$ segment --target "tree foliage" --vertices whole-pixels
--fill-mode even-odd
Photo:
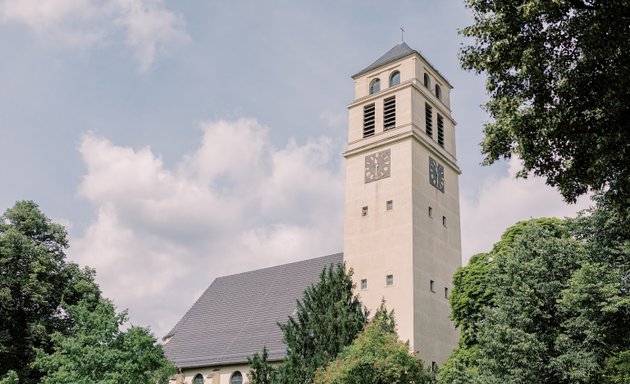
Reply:
[[[522,222],[507,230],[491,252],[475,257],[468,266],[461,268],[455,276],[452,297],[452,316],[462,334],[458,348],[440,370],[440,383],[571,383],[616,382],[627,375],[627,359],[624,354],[630,347],[630,288],[630,242],[622,236],[624,229],[606,232],[615,211],[606,204],[606,200],[598,199],[599,207],[572,220],[538,219]]]
[[[630,93],[630,4],[627,0],[562,0],[550,1],[528,0],[467,0],[467,5],[473,12],[475,23],[462,31],[463,35],[473,39],[473,43],[463,48],[460,59],[464,68],[487,75],[487,88],[491,97],[486,107],[493,120],[485,125],[482,146],[486,164],[517,154],[523,161],[522,175],[532,172],[547,179],[547,183],[558,188],[566,200],[571,202],[589,190],[605,190],[616,210],[622,212],[626,220],[630,215]]]
[[[314,384],[393,384],[426,383],[432,382],[431,375],[424,370],[422,361],[410,353],[408,344],[399,341],[395,329],[393,313],[388,313],[383,303],[372,320],[350,345],[342,350],[338,357],[324,368],[320,368],[317,372],[314,380]]]
[[[66,309],[73,320],[74,324],[68,336],[58,332],[52,335],[53,353],[47,353],[40,350],[33,365],[46,374],[41,380],[41,384],[112,384],[125,383],[154,384],[158,382],[165,382],[176,369],[166,358],[161,347],[147,329],[133,326],[125,331],[121,331],[121,327],[127,320],[126,313],[116,313],[114,306],[110,301],[102,300],[95,305],[83,301]]]
[[[272,384],[276,373],[276,371],[271,365],[268,360],[268,351],[265,345],[261,353],[255,353],[252,357],[248,357],[248,363],[250,370],[247,375],[251,384]]]
[[[367,312],[352,291],[353,285],[351,277],[352,272],[346,273],[344,264],[342,264],[325,268],[320,275],[320,280],[305,290],[303,299],[297,302],[297,307],[295,315],[290,317],[286,324],[279,324],[283,334],[283,340],[287,348],[287,355],[285,359],[275,372],[272,382],[284,384],[303,383],[307,384],[312,382],[316,370],[324,366],[334,359],[343,348],[351,343],[367,322]],[[251,373],[252,377],[266,378],[268,373],[271,369],[268,364],[261,364],[265,360],[260,356],[256,354],[253,358],[260,363]]]
[[[63,227],[50,221],[39,209],[37,205],[30,201],[19,201],[0,217],[0,377],[12,369],[18,375],[22,383],[37,383],[41,373],[30,365],[34,358],[36,349],[51,350],[50,334],[57,332],[64,334],[69,332],[72,321],[61,309],[62,302],[72,305],[83,299],[97,301],[101,294],[93,279],[93,270],[79,268],[76,264],[66,262],[64,251],[68,245],[66,232]]]
[[[57,384],[68,383],[153,383],[170,372],[171,367],[153,337],[144,328],[132,327],[123,333],[119,328],[126,319],[126,314],[116,314],[112,303],[102,297],[100,290],[94,281],[94,271],[66,261],[64,252],[68,245],[66,232],[63,227],[50,221],[32,201],[19,201],[0,217],[0,384],[33,383]]]

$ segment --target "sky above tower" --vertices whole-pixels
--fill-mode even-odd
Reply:
[[[343,208],[344,174],[342,155],[347,140],[347,109],[355,91],[351,77],[400,42],[402,25],[406,44],[419,51],[454,85],[451,103],[457,126],[457,160],[463,172],[460,178],[462,242],[464,262],[474,253],[489,249],[505,228],[519,220],[542,216],[569,216],[588,205],[586,198],[569,207],[541,178],[514,179],[519,163],[515,160],[483,168],[479,145],[487,116],[480,106],[486,98],[483,78],[461,70],[456,56],[464,40],[456,31],[473,21],[463,3],[452,1],[361,1],[275,2],[243,1],[187,2],[155,0],[0,0],[0,207],[3,211],[17,200],[35,200],[49,217],[67,227],[70,237],[69,259],[96,269],[99,285],[120,309],[128,308],[133,325],[149,325],[159,338],[171,328],[216,276],[339,252],[343,247]]]

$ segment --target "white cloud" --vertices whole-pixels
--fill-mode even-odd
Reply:
[[[56,41],[68,46],[85,48],[110,38],[114,38],[119,30],[125,31],[127,45],[133,49],[141,70],[147,70],[152,64],[159,50],[164,50],[170,45],[187,40],[188,36],[184,30],[184,21],[182,17],[166,9],[162,0],[0,0],[0,22],[24,24],[42,39]]]
[[[508,227],[514,225],[517,221],[540,217],[573,217],[578,211],[588,208],[590,201],[590,197],[583,197],[575,204],[566,204],[557,190],[545,184],[544,179],[536,177],[531,177],[527,179],[516,179],[516,174],[521,169],[520,160],[512,158],[509,162],[508,173],[500,178],[489,178],[484,181],[475,199],[462,195],[461,207],[462,253],[465,262],[476,253],[489,251]]]
[[[70,256],[78,262],[95,268],[103,291],[122,308],[129,308],[134,323],[151,325],[158,335],[164,335],[214,278],[223,275],[342,251],[343,174],[334,161],[340,150],[330,140],[323,138],[299,144],[291,140],[284,148],[276,149],[271,145],[266,128],[249,118],[231,122],[221,121],[202,124],[203,136],[199,148],[187,155],[172,169],[165,167],[160,158],[149,148],[134,149],[117,146],[106,139],[90,134],[84,135],[80,148],[87,170],[78,192],[97,208],[98,214],[81,238],[73,240]]]

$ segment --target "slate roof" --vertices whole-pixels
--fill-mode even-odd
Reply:
[[[180,368],[187,368],[247,363],[247,357],[262,350],[263,344],[268,348],[270,361],[282,360],[285,356],[285,347],[282,341],[282,334],[277,324],[286,322],[288,316],[292,315],[296,308],[296,301],[302,298],[305,289],[319,280],[319,275],[325,266],[342,263],[344,256],[341,253],[218,278],[214,280],[208,288],[165,338],[164,352]]]
[[[352,76],[352,78],[359,76],[381,66],[382,66],[417,52],[409,47],[405,42],[400,42],[377,60],[361,71]]]
[[[424,57],[419,51],[415,50],[410,47],[404,42],[400,42],[374,62],[364,69],[357,73],[352,76],[353,79],[364,74],[372,70],[390,63],[405,57],[414,53],[420,55],[427,63],[430,66],[450,85],[447,79]]]

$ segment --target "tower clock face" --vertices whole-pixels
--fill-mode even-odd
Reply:
[[[436,188],[442,192],[444,192],[445,188],[444,177],[444,167],[431,157],[429,157],[429,183]]]
[[[367,183],[391,176],[390,175],[391,166],[390,149],[374,153],[365,157],[365,183]]]

